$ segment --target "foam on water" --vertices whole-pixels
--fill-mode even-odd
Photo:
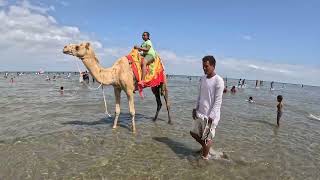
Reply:
[[[308,118],[320,121],[320,116],[316,116],[312,114],[309,114]]]

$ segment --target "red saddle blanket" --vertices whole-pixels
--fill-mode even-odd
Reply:
[[[149,87],[153,87],[158,86],[165,81],[165,74],[163,65],[160,57],[158,55],[155,59],[154,62],[147,66],[145,78],[142,81],[141,77],[142,73],[142,69],[141,64],[144,60],[143,56],[139,54],[138,50],[134,49],[132,49],[130,53],[126,56],[130,63],[133,71],[133,73],[137,82],[143,81],[143,86],[137,83],[138,88],[140,96],[143,97],[143,88]]]

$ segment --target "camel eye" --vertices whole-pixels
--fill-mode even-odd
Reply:
[[[79,50],[79,46],[77,46],[75,48],[77,52]]]

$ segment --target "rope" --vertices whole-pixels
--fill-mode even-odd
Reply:
[[[107,105],[104,92],[103,86],[102,85],[103,99],[104,97],[105,110],[105,114],[109,116],[110,118],[111,116],[108,111],[107,109]]]
[[[98,90],[102,85],[102,83],[100,83],[100,85],[96,88],[92,88],[89,86],[88,86],[86,82],[82,83],[88,88],[91,90]]]
[[[106,98],[105,99],[104,89],[102,83],[100,83],[100,85],[96,88],[92,88],[85,83],[87,82],[82,83],[86,85],[85,86],[91,90],[98,90],[101,86],[102,88],[103,96],[104,100],[105,110],[105,114],[109,116],[107,117],[111,117],[110,113],[108,112]],[[78,64],[76,60],[76,65],[80,75],[81,75],[81,72]]]

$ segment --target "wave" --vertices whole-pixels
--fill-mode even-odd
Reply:
[[[318,116],[312,115],[314,114],[309,114],[308,118],[320,121],[320,117]]]

